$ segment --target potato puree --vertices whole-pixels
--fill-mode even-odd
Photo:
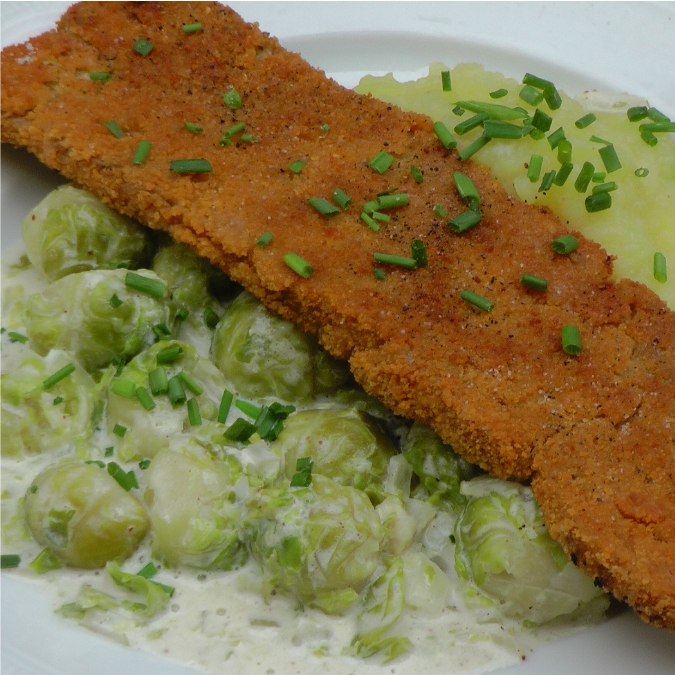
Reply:
[[[493,140],[473,156],[473,160],[486,165],[509,193],[526,202],[548,206],[564,221],[599,243],[615,257],[614,270],[617,278],[627,277],[642,282],[661,296],[675,310],[675,269],[665,283],[656,282],[653,275],[653,256],[658,250],[675,266],[675,142],[671,134],[659,134],[657,146],[650,147],[642,139],[638,129],[640,122],[629,122],[626,113],[629,107],[647,105],[644,99],[626,95],[619,97],[588,91],[573,100],[560,91],[563,103],[559,110],[551,111],[544,101],[539,107],[554,120],[547,135],[562,127],[573,146],[572,159],[574,170],[564,185],[540,193],[541,176],[560,165],[546,138],[537,141],[528,136],[518,140]],[[440,72],[448,69],[436,62],[430,66],[428,76],[412,82],[398,83],[391,74],[381,77],[365,76],[356,88],[359,93],[371,93],[374,97],[394,103],[403,109],[427,114],[435,121],[443,121],[450,130],[473,114],[469,112],[460,117],[452,112],[456,102],[462,100],[477,100],[513,107],[520,106],[533,113],[535,108],[518,97],[523,85],[496,72],[488,72],[479,64],[460,64],[451,71],[452,91],[442,91]],[[604,166],[598,152],[603,144],[589,140],[594,135],[614,144],[622,168],[606,175],[606,181],[615,181],[619,188],[612,193],[612,208],[591,214],[586,211],[584,202],[594,183],[581,195],[573,184],[584,162],[592,162],[596,172],[605,172]],[[540,179],[531,183],[527,176],[527,165],[533,153],[544,157]],[[462,136],[453,133],[461,150],[481,135],[482,129],[478,128]],[[597,116],[596,122],[580,130],[575,127],[575,122],[590,111]],[[506,96],[492,100],[489,93],[503,88],[509,90]],[[635,170],[647,168],[649,172],[645,177],[636,177]]]

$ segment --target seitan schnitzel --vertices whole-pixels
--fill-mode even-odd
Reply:
[[[579,247],[567,256],[553,252],[550,243],[569,230],[551,212],[512,200],[485,169],[461,159],[438,140],[431,120],[342,88],[224,6],[204,3],[82,3],[68,10],[56,30],[2,51],[2,141],[27,148],[44,162],[126,214],[193,247],[258,296],[266,306],[315,335],[331,354],[349,360],[356,379],[397,413],[430,425],[461,454],[498,476],[531,482],[551,533],[586,572],[651,623],[675,630],[675,345],[675,314],[648,289],[631,281],[611,281],[612,259],[596,244],[575,233]],[[481,223],[458,235],[446,223],[468,209],[452,181],[456,170],[470,177],[480,196]],[[361,218],[361,206],[390,191],[408,195],[408,203],[385,210],[390,221],[370,226]],[[374,260],[376,252],[410,258],[412,241],[424,241],[429,264],[412,269]],[[337,188],[350,197],[352,206],[323,216],[308,201],[329,198]],[[583,348],[577,356],[561,349],[561,329],[571,324],[579,328]],[[283,261],[292,252],[312,266],[313,274],[301,277]],[[471,290],[495,305],[489,313],[466,302],[460,293]],[[548,290],[530,290],[519,282],[524,272],[547,279]],[[202,159],[202,171],[178,172],[172,162],[181,159]],[[142,140],[153,143],[143,163],[132,161]],[[384,170],[371,167],[377,155],[393,163]],[[267,247],[255,245],[265,231],[274,235]],[[181,27],[198,21],[203,30],[187,34]],[[297,159],[306,163],[299,173],[288,168]],[[433,207],[440,202],[448,214],[442,219]],[[411,165],[424,175],[421,183],[413,176]],[[202,128],[193,134],[184,123]]]

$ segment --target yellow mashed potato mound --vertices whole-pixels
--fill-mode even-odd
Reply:
[[[639,122],[629,122],[626,112],[630,107],[649,104],[644,100],[631,96],[603,95],[596,92],[586,92],[574,100],[559,91],[563,102],[559,110],[550,110],[544,101],[538,107],[554,120],[544,139],[536,140],[528,136],[517,140],[494,139],[473,156],[473,160],[485,165],[510,193],[525,202],[546,205],[573,229],[598,242],[616,258],[614,270],[617,278],[626,277],[642,282],[657,293],[675,310],[675,141],[672,134],[659,133],[657,146],[648,146],[639,134]],[[523,108],[533,115],[536,108],[518,97],[523,85],[496,72],[488,72],[479,64],[461,64],[450,70],[452,91],[442,91],[441,72],[449,69],[439,63],[430,65],[428,76],[412,82],[398,83],[391,74],[381,77],[365,76],[355,90],[395,104],[403,109],[426,114],[436,121],[442,121],[452,131],[460,151],[482,134],[482,127],[460,136],[454,132],[454,126],[475,114],[468,111],[461,117],[452,112],[457,101],[473,100]],[[596,172],[606,172],[598,151],[604,144],[590,140],[592,135],[613,143],[622,168],[607,174],[605,182],[614,181],[619,188],[612,192],[612,208],[593,213],[586,212],[585,199],[597,183],[592,182],[584,195],[575,190],[575,181],[584,162],[592,162]],[[553,186],[545,191],[538,191],[545,172],[560,168],[556,149],[551,149],[547,137],[561,126],[573,147],[572,154],[573,171],[563,186]],[[654,252],[660,252],[670,264],[670,277],[663,284],[654,278]],[[527,177],[527,168],[532,154],[544,156],[540,177],[534,183]],[[579,130],[574,122],[592,111],[597,119],[589,126]],[[504,88],[509,92],[501,98],[493,99],[488,94]],[[644,176],[635,175],[638,169],[648,170]]]

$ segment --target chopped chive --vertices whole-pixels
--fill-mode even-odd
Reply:
[[[369,166],[379,174],[383,174],[386,170],[390,168],[394,161],[394,157],[383,150],[382,150],[369,162]]]
[[[107,466],[107,470],[110,476],[116,480],[124,489],[128,491],[132,488],[140,488],[134,471],[125,472],[116,462],[110,462]]]
[[[474,211],[480,203],[480,197],[475,186],[469,177],[463,173],[455,171],[452,175],[458,192],[463,201]]]
[[[401,256],[379,253],[373,253],[375,262],[390,264],[413,270],[417,268],[417,263],[415,259]]]
[[[602,192],[609,192],[617,190],[618,186],[616,182],[612,181],[594,186],[592,190],[592,194],[596,194]]]
[[[223,424],[226,422],[232,402],[233,398],[233,394],[228,389],[224,389],[219,406],[217,421]]]
[[[124,137],[125,135],[115,120],[110,120],[105,123],[105,126],[115,138],[119,139]]]
[[[458,106],[455,106],[452,110],[453,114],[457,116],[463,116],[466,112],[467,111]]]
[[[463,135],[476,128],[482,125],[489,117],[488,113],[484,112],[480,112],[466,120],[457,124],[454,128],[455,133],[459,135]]]
[[[154,324],[151,328],[158,340],[165,340],[171,338],[171,331],[166,325],[162,323],[157,323],[159,324]]]
[[[179,371],[178,375],[181,379],[185,387],[192,393],[197,396],[201,395],[203,392],[202,388],[186,373],[183,371]]]
[[[158,572],[157,568],[153,562],[149,562],[140,570],[136,573],[137,575],[147,579],[150,579],[155,576]]]
[[[301,172],[304,167],[306,166],[307,162],[302,160],[296,160],[287,167],[290,171],[297,174]]]
[[[585,198],[585,207],[588,213],[593,213],[608,209],[612,206],[612,198],[610,192],[603,191],[605,192],[593,193]]]
[[[339,205],[341,209],[346,210],[351,204],[351,200],[347,194],[343,191],[337,187],[332,193],[332,199]]]
[[[213,171],[212,166],[208,160],[201,158],[197,158],[193,159],[180,159],[171,161],[169,167],[172,172],[181,174],[194,173],[208,173]]]
[[[214,330],[220,320],[220,318],[216,312],[210,307],[206,307],[203,316],[205,325],[210,329]]]
[[[166,288],[165,284],[158,280],[149,278],[130,271],[125,275],[125,285],[129,288],[138,291],[156,298],[163,298],[165,294]]]
[[[363,204],[362,209],[363,212],[369,214],[378,209],[378,203],[377,199],[375,199]]]
[[[448,221],[448,226],[451,231],[455,233],[463,233],[480,222],[482,218],[482,214],[478,210],[470,209],[454,217]]]
[[[373,231],[378,232],[380,229],[380,227],[375,221],[372,217],[365,212],[362,212],[360,215],[361,220],[367,224]]]
[[[433,211],[436,216],[440,218],[444,218],[447,217],[447,212],[445,208],[440,204],[436,204],[433,208]]]
[[[141,386],[137,386],[135,390],[136,397],[144,408],[148,411],[153,410],[156,406],[154,401],[148,392],[145,388]]]
[[[242,104],[242,100],[240,95],[234,87],[222,95],[222,99],[226,106],[231,109],[236,109],[240,108]]]
[[[562,235],[551,242],[551,247],[553,251],[561,255],[566,255],[572,252],[578,248],[578,241],[573,235]]]
[[[117,366],[115,376],[119,376],[123,370],[126,364],[125,358],[119,355],[116,355],[112,357],[110,364],[111,365]]]
[[[561,127],[548,136],[548,140],[550,147],[552,150],[556,149],[558,145],[561,141],[565,139],[565,134],[564,129]]]
[[[44,380],[43,383],[43,387],[46,391],[52,387],[75,371],[75,363],[69,363]]]
[[[562,348],[567,354],[574,355],[578,355],[581,350],[581,341],[579,329],[573,325],[567,325],[562,328],[561,336]]]
[[[422,170],[415,166],[411,165],[410,170],[410,172],[412,176],[416,183],[421,184],[423,181],[423,174]]]
[[[589,162],[585,162],[582,167],[574,185],[577,192],[584,193],[587,191],[595,170],[593,164]]]
[[[197,22],[190,24],[183,24],[182,28],[184,33],[187,34],[202,31],[203,27],[201,23]]]
[[[139,143],[134,154],[132,162],[136,165],[143,164],[145,161],[150,150],[152,146],[151,142],[147,140],[143,140],[139,142]]]
[[[304,278],[308,278],[314,273],[314,268],[308,263],[295,253],[290,252],[283,256],[283,260],[288,267],[289,267],[300,276]]]
[[[617,154],[613,145],[611,144],[603,147],[598,150],[599,153],[608,174],[621,168],[621,164]]]
[[[165,368],[159,365],[157,368],[149,372],[149,383],[150,389],[153,395],[158,395],[166,393],[168,390],[168,381]]]
[[[189,315],[189,311],[188,309],[184,307],[180,307],[176,312],[175,316],[176,320],[182,321],[186,320]]]
[[[486,312],[490,312],[494,308],[494,303],[480,295],[472,291],[466,289],[461,292],[460,297],[467,302]]]
[[[556,170],[552,170],[544,174],[542,181],[538,190],[538,192],[542,192],[546,191],[550,189],[554,183],[556,175]]]
[[[532,139],[537,141],[541,140],[546,137],[545,136],[545,132],[535,128],[531,128],[533,129],[529,132],[529,135]]]
[[[238,417],[227,429],[223,435],[228,439],[232,441],[238,441],[242,443],[248,440],[255,432],[255,425],[250,423],[242,417]]]
[[[471,100],[457,101],[457,106],[475,113],[487,113],[491,119],[502,120],[506,121],[519,119],[529,117],[527,111],[520,107],[514,108],[509,107],[499,104]]]
[[[652,107],[648,108],[648,117],[655,122],[671,122],[670,118],[657,109]]]
[[[606,176],[606,172],[594,172],[593,176],[592,177],[592,182],[597,183],[601,183],[605,180]]]
[[[413,240],[411,243],[411,251],[412,257],[415,261],[418,268],[424,267],[428,265],[428,258],[425,243],[421,240]]]
[[[443,122],[438,121],[434,123],[433,128],[434,132],[441,143],[446,149],[451,149],[456,147],[456,141],[447,127]]]
[[[594,113],[588,113],[575,121],[575,127],[579,129],[583,129],[589,126],[596,121],[597,117]]]
[[[127,429],[125,426],[118,423],[117,422],[113,428],[112,433],[118,436],[119,437],[124,437],[125,433],[126,433]]]
[[[199,134],[203,133],[203,128],[200,126],[196,124],[188,122],[184,122],[184,128],[188,130],[190,132],[194,134]]]
[[[530,182],[535,182],[539,179],[543,162],[543,156],[537,154],[533,154],[530,159],[528,166],[527,176]]]
[[[534,107],[538,106],[544,99],[544,95],[543,92],[529,85],[525,85],[519,93],[519,98],[526,102]]]
[[[639,132],[650,131],[653,133],[671,133],[675,132],[675,122],[654,122],[650,123],[641,124],[639,127]]]
[[[521,277],[521,284],[533,289],[537,290],[542,291],[546,290],[548,286],[548,282],[546,279],[525,273]]]
[[[380,280],[384,280],[386,277],[386,273],[380,268],[374,268],[373,272],[376,279]]]
[[[261,248],[267,246],[271,242],[273,238],[273,234],[269,231],[264,233],[257,239],[256,245]]]
[[[116,379],[111,383],[110,390],[117,395],[126,398],[131,399],[136,397],[136,384],[128,380]]]
[[[451,78],[451,73],[447,70],[441,71],[442,91],[452,91]]]
[[[151,42],[143,38],[141,38],[134,44],[133,49],[139,54],[144,57],[148,55],[152,50],[154,46]]]
[[[574,166],[571,162],[564,162],[558,170],[553,181],[555,185],[559,186],[563,186],[566,182],[573,170]]]
[[[510,139],[519,139],[523,137],[524,128],[512,123],[499,120],[491,120],[487,119],[483,124],[485,135],[491,138]]]
[[[189,420],[191,426],[199,426],[202,424],[202,420],[197,399],[196,398],[192,398],[187,401],[188,420]]]
[[[658,142],[658,139],[653,132],[647,130],[641,132],[640,135],[642,139],[645,143],[651,147],[655,146]]]
[[[248,401],[240,399],[236,399],[235,406],[245,414],[253,419],[255,419],[260,415],[261,411],[260,407]]]
[[[106,457],[112,456],[114,452],[114,446],[109,446],[105,448],[104,455]]]
[[[542,132],[548,132],[552,124],[552,118],[547,114],[539,109],[536,109],[534,114],[532,118],[531,124],[538,130]]]
[[[640,121],[648,117],[648,108],[645,106],[635,106],[637,107],[632,107],[627,110],[627,117],[630,122]]]
[[[643,178],[649,175],[649,169],[644,167],[642,167],[635,170],[634,175],[639,178]]]
[[[572,151],[573,147],[570,141],[565,138],[561,140],[558,144],[557,149],[557,158],[560,164],[565,164],[571,162],[572,156]]]
[[[7,569],[16,568],[20,565],[21,559],[19,555],[15,554],[2,554],[0,557],[0,569]]]
[[[246,128],[246,124],[244,122],[240,122],[227,129],[218,143],[222,146],[228,146],[231,142],[234,135],[241,132]]]
[[[666,259],[664,255],[659,252],[655,252],[653,260],[653,274],[655,279],[661,283],[665,283],[667,280],[667,270]]]
[[[89,72],[89,78],[93,81],[98,81],[105,82],[111,80],[111,73],[105,72],[99,72],[93,71],[95,72]]]
[[[175,375],[168,380],[168,397],[173,407],[175,408],[185,403],[187,398],[182,379],[177,375]]]
[[[183,354],[183,348],[179,345],[175,345],[157,353],[156,359],[158,363],[167,363],[172,362],[180,358]]]
[[[149,467],[151,463],[151,459],[145,458],[147,459],[139,460],[138,465],[141,470],[145,470]]]
[[[507,95],[508,95],[508,90],[504,88],[500,88],[500,89],[490,92],[489,95],[492,99],[497,99],[502,98]]]
[[[468,146],[459,152],[459,160],[464,161],[469,158],[475,154],[492,140],[488,137],[484,135],[481,135]]]
[[[386,209],[395,208],[407,205],[409,202],[409,195],[406,193],[399,193],[395,194],[383,195],[377,198],[378,209]]]
[[[324,198],[319,197],[315,198],[307,199],[307,203],[315,209],[320,214],[326,218],[330,218],[340,214],[341,210]]]
[[[376,211],[374,211],[371,215],[372,219],[381,222],[385,223],[389,223],[391,219],[391,217],[387,214]]]
[[[83,463],[88,464],[92,464],[97,466],[101,468],[105,468],[106,466],[105,462],[101,460],[87,460]]]
[[[9,339],[12,344],[18,342],[22,344],[28,343],[29,338],[17,332],[9,331],[7,334]]]
[[[328,133],[329,132],[331,128],[330,125],[326,124],[322,124],[320,127],[320,128],[324,133]]]
[[[58,405],[64,401],[64,399],[62,396],[58,396],[53,399],[53,405]]]
[[[258,140],[257,136],[256,136],[252,134],[242,134],[239,139],[243,142],[252,143],[256,143]]]

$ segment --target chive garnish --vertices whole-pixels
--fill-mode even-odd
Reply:
[[[105,457],[109,457],[113,455],[114,451],[114,446],[107,446],[104,451],[104,455]]]
[[[89,78],[93,81],[98,81],[105,82],[111,80],[111,73],[105,72],[99,72],[93,71],[95,72],[89,72]]]
[[[597,183],[601,183],[605,180],[606,176],[606,172],[594,172],[593,176],[592,177],[592,182]]]
[[[191,24],[184,24],[182,27],[184,34],[190,34],[196,32],[202,31],[203,27],[201,23],[196,22]]]
[[[561,165],[570,162],[572,158],[572,151],[573,147],[570,141],[564,138],[557,144],[557,158]]]
[[[618,189],[618,185],[615,181],[611,181],[594,186],[592,190],[592,194],[596,194],[602,192],[609,192],[614,191]]]
[[[621,164],[613,144],[608,144],[598,150],[598,151],[608,174],[621,168]]]
[[[441,71],[442,91],[452,91],[451,80],[451,73],[447,70]]]
[[[411,243],[411,253],[414,260],[418,268],[424,267],[428,265],[428,258],[425,243],[421,240],[413,240]]]
[[[653,122],[639,125],[639,130],[641,133],[645,131],[650,131],[653,133],[671,133],[675,132],[675,122]]]
[[[444,207],[440,204],[436,204],[433,208],[433,211],[436,216],[440,218],[444,218],[447,217],[447,212]]]
[[[314,268],[308,263],[295,253],[290,252],[283,256],[283,260],[288,267],[289,267],[300,276],[304,278],[308,278],[313,274]]]
[[[574,185],[577,192],[584,193],[587,191],[595,170],[593,164],[589,162],[585,162],[582,167]]]
[[[144,57],[148,55],[152,50],[154,46],[151,42],[143,38],[141,38],[134,44],[133,49],[139,54]]]
[[[138,461],[138,465],[141,470],[145,470],[150,466],[151,460],[147,458],[145,459]]]
[[[341,210],[324,198],[319,197],[315,198],[307,199],[307,203],[315,209],[320,214],[326,218],[330,218],[340,214]]]
[[[417,263],[415,259],[401,256],[379,253],[373,253],[375,262],[390,264],[408,269],[417,269]]]
[[[136,397],[136,384],[128,380],[116,379],[111,383],[110,390],[117,395],[126,398],[131,399]]]
[[[454,128],[455,133],[459,135],[463,135],[476,128],[482,125],[489,117],[488,113],[484,112],[479,112],[468,119],[457,124]]]
[[[216,312],[210,307],[206,307],[203,316],[205,325],[210,329],[214,330],[220,320],[220,318]]]
[[[457,106],[475,113],[487,113],[490,119],[501,120],[506,121],[519,119],[528,117],[528,112],[519,107],[515,108],[508,107],[500,104],[491,103],[472,100],[465,100],[457,102]]]
[[[658,142],[658,140],[654,133],[648,130],[645,130],[640,133],[642,140],[646,143],[651,147],[655,146]]]
[[[150,390],[156,397],[160,394],[165,394],[169,389],[169,381],[166,376],[166,371],[163,366],[159,366],[148,373],[148,381],[150,385]]]
[[[377,198],[378,209],[386,209],[395,208],[407,205],[409,202],[409,195],[406,193],[399,193],[395,194],[383,195]]]
[[[459,152],[459,160],[464,161],[472,156],[490,142],[492,139],[484,135],[481,135],[468,146]]]
[[[313,460],[309,457],[305,457],[296,459],[296,471],[292,477],[290,483],[290,487],[308,487],[312,481],[312,476]]]
[[[487,119],[483,124],[484,131],[485,135],[491,138],[510,139],[518,139],[523,137],[524,128],[512,123],[499,120],[491,120]]]
[[[222,98],[227,107],[231,109],[237,109],[241,107],[242,103],[241,97],[234,87],[222,95]]]
[[[69,363],[44,380],[43,383],[43,387],[46,391],[52,387],[75,371],[75,363]]]
[[[203,128],[200,126],[196,124],[188,122],[185,122],[184,125],[185,129],[194,134],[199,134],[203,133]]]
[[[653,260],[653,275],[655,279],[661,283],[665,283],[667,280],[667,270],[666,259],[664,255],[659,252],[655,252]]]
[[[652,107],[648,108],[648,117],[655,122],[671,122],[670,118],[657,109]]]
[[[171,338],[171,331],[165,324],[161,323],[156,323],[151,328],[158,340],[165,340]]]
[[[371,215],[372,219],[381,222],[386,223],[390,222],[391,218],[389,215],[375,211],[373,211]]]
[[[472,210],[476,210],[480,203],[480,197],[474,184],[468,176],[460,172],[453,172],[453,179],[460,196]]]
[[[543,92],[529,85],[525,85],[519,93],[519,98],[526,102],[534,107],[538,106],[544,99],[544,95]]]
[[[257,136],[256,136],[252,134],[242,134],[239,139],[243,142],[252,143],[256,143],[258,140]]]
[[[62,396],[58,396],[53,399],[53,405],[58,405],[64,401],[64,399]]]
[[[168,380],[168,390],[167,394],[172,405],[175,408],[185,403],[187,398],[182,379],[177,375],[175,375]]]
[[[118,423],[117,422],[113,428],[112,433],[118,436],[119,437],[124,437],[125,433],[126,433],[127,429],[126,427]]]
[[[521,277],[521,284],[526,286],[535,290],[543,291],[547,289],[548,285],[548,281],[540,277],[524,273]]]
[[[83,463],[88,464],[92,464],[97,466],[101,468],[105,468],[106,466],[105,462],[101,460],[87,460]]]
[[[182,321],[186,320],[189,315],[189,311],[188,309],[184,307],[180,307],[176,312],[175,316],[176,320]]]
[[[545,132],[535,128],[532,128],[529,133],[529,135],[532,139],[537,141],[542,140],[545,136]]]
[[[456,141],[447,127],[443,122],[438,121],[434,123],[433,128],[436,135],[439,140],[443,146],[447,149],[451,149],[456,147]]]
[[[635,106],[637,107],[632,107],[627,110],[627,117],[630,122],[640,121],[648,117],[648,108],[645,106]]]
[[[107,470],[110,476],[116,480],[124,489],[128,491],[132,488],[140,488],[134,471],[125,472],[116,462],[110,462],[107,466]]]
[[[132,160],[133,164],[139,165],[144,163],[150,150],[152,146],[151,142],[147,140],[141,140],[138,145]]]
[[[369,214],[378,209],[378,204],[377,199],[365,203],[362,207],[362,211]]]
[[[502,98],[508,94],[508,90],[504,88],[500,88],[500,89],[490,92],[489,95],[492,99],[497,99]]]
[[[135,390],[136,397],[144,408],[148,411],[153,410],[156,406],[154,401],[148,392],[145,388],[141,386],[137,386]]]
[[[226,389],[223,392],[219,406],[217,421],[222,424],[226,422],[229,412],[233,398],[233,393]]]
[[[105,126],[115,138],[119,139],[124,137],[124,133],[121,129],[118,124],[115,120],[110,120],[105,123]]]
[[[305,166],[306,166],[307,162],[302,160],[296,160],[288,166],[289,170],[294,173],[300,173]]]
[[[553,251],[561,255],[566,255],[572,252],[578,248],[578,241],[573,235],[562,235],[551,242],[551,247]]]
[[[561,127],[548,136],[548,140],[550,147],[552,150],[556,149],[558,145],[561,141],[565,139],[565,134],[564,129]]]
[[[7,334],[9,339],[12,344],[18,342],[22,344],[28,343],[29,338],[17,332],[13,331],[9,331]]]
[[[490,312],[494,308],[494,303],[482,296],[472,291],[466,289],[461,292],[460,297],[467,302],[486,312]]]
[[[347,194],[343,191],[337,187],[332,193],[332,199],[339,205],[341,209],[346,210],[351,204],[351,200]]]
[[[594,193],[585,198],[585,207],[588,213],[593,213],[608,209],[612,206],[612,198],[610,192],[602,192],[598,193]]]
[[[225,131],[222,137],[218,143],[222,146],[227,146],[231,144],[232,138],[235,134],[242,132],[246,127],[246,125],[243,121],[234,125]]]
[[[575,127],[579,129],[583,129],[587,127],[596,121],[597,117],[594,113],[589,113],[575,121]]]
[[[564,162],[557,172],[553,181],[555,185],[559,186],[563,186],[571,174],[573,170],[574,166],[571,162]]]
[[[329,132],[331,128],[330,125],[326,124],[322,124],[320,127],[320,128],[324,133],[328,133]]]
[[[466,112],[467,111],[458,106],[455,106],[452,110],[453,114],[457,116],[463,116]]]
[[[531,124],[538,130],[542,132],[548,132],[552,124],[552,118],[547,114],[539,109],[536,109],[531,121]]]
[[[235,406],[245,414],[255,420],[261,412],[261,408],[254,404],[248,401],[241,399],[236,399]]]
[[[388,169],[390,168],[394,161],[394,157],[383,150],[382,150],[369,162],[369,166],[377,172],[377,173],[382,174]]]
[[[224,437],[232,441],[243,442],[247,441],[254,432],[255,434],[255,425],[242,418],[237,418],[233,423],[224,433]]]
[[[159,352],[156,357],[158,363],[169,363],[174,361],[180,358],[183,354],[183,348],[179,345],[175,345]]]
[[[535,182],[539,179],[543,162],[543,156],[537,154],[533,154],[530,159],[528,166],[527,176],[531,182]]]
[[[256,245],[261,248],[267,246],[271,242],[273,238],[273,234],[269,231],[262,234],[257,241]]]
[[[552,186],[554,182],[556,175],[556,170],[552,170],[546,173],[545,173],[542,179],[538,192],[548,191]]]
[[[374,268],[373,272],[376,279],[380,280],[384,280],[386,277],[385,271],[380,268]]]
[[[454,217],[448,221],[448,226],[451,231],[455,233],[462,233],[479,223],[483,217],[479,210],[470,209]]]
[[[422,170],[415,166],[411,165],[410,170],[410,172],[412,176],[416,183],[421,184],[423,181],[423,174]]]
[[[146,294],[156,298],[163,298],[165,293],[166,288],[165,284],[158,280],[149,278],[130,271],[125,275],[125,285],[130,288]]]
[[[187,401],[188,420],[189,420],[191,426],[199,426],[202,424],[202,420],[197,399],[192,398]]]
[[[194,159],[180,159],[171,161],[169,169],[173,172],[181,174],[194,173],[208,173],[212,171],[212,166],[208,160],[201,158]]]
[[[203,392],[202,388],[186,373],[183,371],[179,371],[178,375],[181,379],[185,387],[192,393],[197,396],[201,395]]]
[[[376,223],[374,219],[364,211],[360,215],[361,220],[367,224],[373,231],[377,232],[380,230],[380,226]]]
[[[567,325],[562,328],[561,337],[562,347],[565,352],[571,355],[578,355],[581,350],[581,341],[579,329],[573,325]]]
[[[2,554],[0,557],[0,569],[6,569],[17,568],[20,564],[21,560],[20,556],[16,554]]]
[[[642,167],[635,170],[634,175],[639,178],[643,178],[649,175],[649,169],[645,167]]]

